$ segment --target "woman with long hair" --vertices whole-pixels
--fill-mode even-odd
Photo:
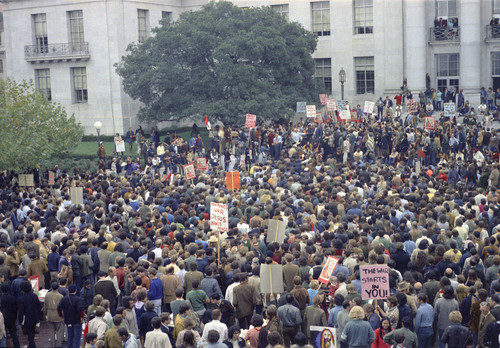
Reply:
[[[374,331],[375,335],[375,341],[371,344],[371,348],[388,348],[392,345],[384,343],[383,338],[385,335],[393,330],[390,319],[387,316],[382,318],[380,327],[378,328]]]

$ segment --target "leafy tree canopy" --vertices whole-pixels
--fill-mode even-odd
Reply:
[[[132,98],[140,100],[144,104],[139,113],[139,120],[174,121],[201,115],[208,115],[211,120],[217,119],[227,123],[243,123],[245,113],[257,114],[261,119],[275,119],[294,114],[297,101],[316,102],[321,91],[314,76],[315,62],[311,55],[316,48],[317,37],[296,23],[291,22],[268,7],[241,9],[229,2],[211,2],[199,11],[183,13],[175,23],[162,22],[160,26],[154,29],[154,35],[141,43],[129,45],[128,52],[116,66],[118,74],[123,78],[124,89]]]
[[[32,81],[25,81],[18,83],[12,80],[0,80],[0,169],[22,171],[33,168],[42,161],[54,156],[65,155],[75,148],[80,141],[83,134],[83,129],[76,121],[74,116],[68,117],[66,112],[62,106],[47,101],[34,87]]]

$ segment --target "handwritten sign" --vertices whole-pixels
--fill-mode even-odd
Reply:
[[[117,153],[121,152],[125,152],[125,143],[122,139],[121,141],[117,141],[115,142],[116,150]]]
[[[347,121],[351,119],[351,115],[349,111],[347,110],[342,110],[340,111],[339,112],[339,117],[341,121]]]
[[[363,111],[367,114],[372,114],[374,109],[375,104],[374,102],[366,101],[365,102]]]
[[[321,112],[317,112],[316,115],[316,122],[319,123],[323,123],[323,117]]]
[[[316,116],[316,105],[306,105],[306,116],[308,117],[315,118]]]
[[[328,257],[325,263],[318,279],[318,281],[319,281],[325,284],[329,284],[329,280],[337,265],[339,260],[336,258],[332,256],[328,256]]]
[[[255,128],[256,122],[256,115],[250,114],[246,114],[246,118],[245,125],[246,128]]]
[[[297,111],[295,112],[300,113],[306,113],[306,104],[308,103],[304,102],[297,102]]]
[[[362,288],[362,300],[375,299],[386,299],[390,295],[389,278],[389,271],[388,266],[384,265],[378,266],[380,265],[375,266],[372,265],[368,266],[360,266],[360,277]]]
[[[205,157],[198,157],[196,160],[196,168],[202,170],[206,170],[207,168],[207,161]]]
[[[407,102],[407,111],[410,113],[418,112],[418,102],[416,100],[412,99],[408,99]]]
[[[337,110],[340,111],[349,110],[349,109],[348,105],[346,101],[337,101]]]
[[[356,110],[352,110],[350,111],[351,117],[351,122],[356,122],[360,123],[361,121],[359,116]]]
[[[211,229],[222,232],[228,232],[228,208],[226,204],[220,203],[210,202],[210,223]]]
[[[326,94],[319,94],[319,97],[321,105],[326,105],[328,100],[328,95]]]
[[[191,180],[195,178],[196,178],[196,174],[194,164],[192,163],[184,166],[184,170],[185,174],[187,180]]]
[[[433,117],[424,117],[424,129],[431,130],[435,129],[435,118]]]
[[[456,107],[454,103],[450,102],[451,103],[444,103],[444,116],[449,117],[454,117],[456,114]]]
[[[330,111],[336,111],[337,109],[336,101],[333,99],[328,99],[327,104],[327,110]]]
[[[48,184],[50,185],[54,185],[55,183],[55,173],[53,171],[49,171],[48,176]]]

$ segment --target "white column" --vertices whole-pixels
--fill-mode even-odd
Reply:
[[[460,89],[464,89],[464,96],[476,105],[479,100],[479,96],[481,76],[481,71],[480,67],[481,57],[480,55],[481,51],[480,45],[481,39],[481,18],[480,13],[481,5],[481,1],[475,0],[462,0],[460,3],[459,29],[460,33]]]
[[[404,64],[405,70],[405,76],[407,79],[408,87],[416,99],[418,97],[418,93],[425,90],[426,63],[427,47],[427,34],[428,28],[426,27],[425,14],[425,5],[426,1],[422,0],[405,0],[404,3],[404,52],[405,60]]]

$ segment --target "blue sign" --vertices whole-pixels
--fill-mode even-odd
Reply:
[[[306,104],[308,103],[304,102],[297,102],[297,111],[295,112],[300,113],[306,113]]]

